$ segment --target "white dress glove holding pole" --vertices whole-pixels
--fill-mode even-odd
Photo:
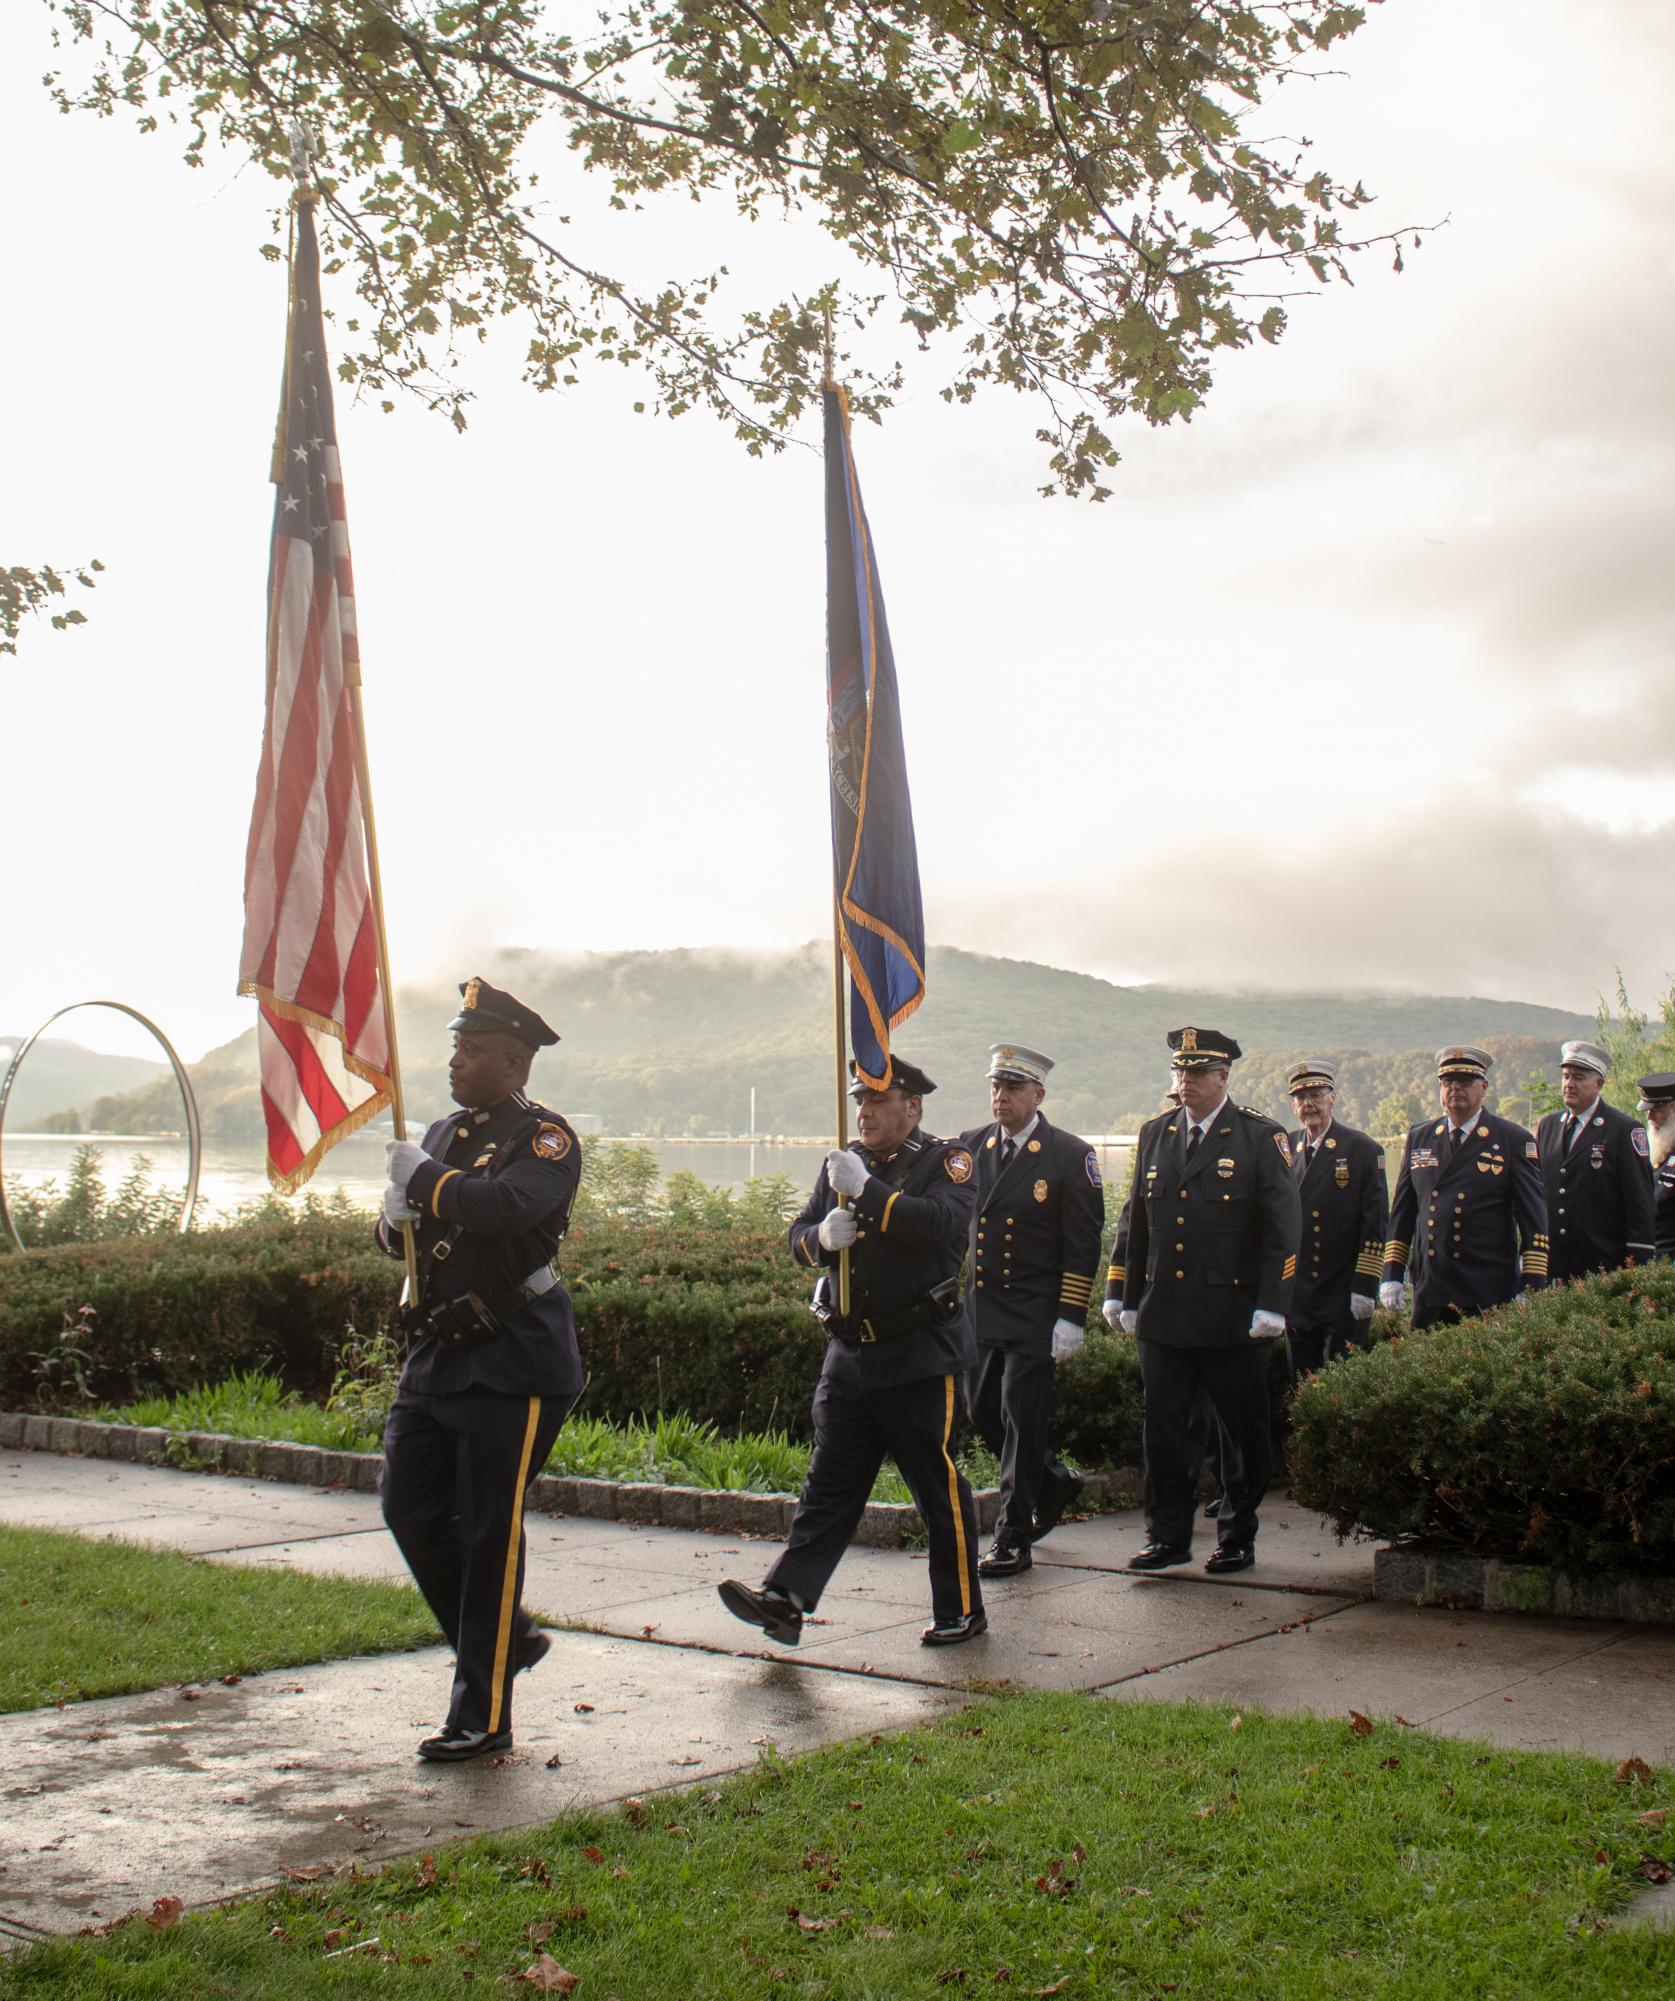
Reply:
[[[386,1160],[388,1180],[396,1187],[405,1191],[417,1167],[426,1157],[423,1148],[415,1142],[408,1140],[397,1140],[386,1143]]]
[[[1379,1305],[1387,1311],[1400,1312],[1404,1305],[1404,1287],[1401,1281],[1389,1280],[1382,1282],[1379,1289]]]
[[[404,1188],[392,1183],[385,1188],[382,1205],[384,1217],[393,1229],[419,1219],[420,1212],[408,1202]]]
[[[1119,1315],[1119,1321],[1120,1331],[1125,1335],[1133,1336],[1137,1334],[1138,1320],[1138,1309],[1123,1309]]]
[[[1350,1297],[1350,1311],[1354,1320],[1363,1323],[1370,1320],[1375,1310],[1375,1302],[1371,1295],[1353,1291]]]
[[[828,1250],[841,1250],[849,1248],[856,1241],[857,1229],[854,1213],[845,1209],[833,1209],[821,1220],[818,1233],[821,1245]]]
[[[827,1155],[826,1164],[828,1184],[841,1198],[852,1199],[860,1194],[865,1187],[868,1177],[866,1168],[859,1156],[846,1150],[834,1150]]]
[[[1118,1331],[1122,1315],[1120,1300],[1109,1299],[1102,1302],[1101,1315],[1112,1332]]]
[[[1056,1362],[1064,1360],[1080,1351],[1084,1344],[1085,1330],[1082,1324],[1067,1318],[1060,1318],[1055,1322],[1052,1332],[1052,1359]]]
[[[1248,1337],[1254,1340],[1273,1338],[1285,1332],[1285,1317],[1262,1309],[1256,1309],[1253,1315]]]

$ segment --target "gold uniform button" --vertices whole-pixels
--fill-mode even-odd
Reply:
[[[1177,1279],[1184,1279],[1184,1271],[1178,1270],[1175,1275]]]

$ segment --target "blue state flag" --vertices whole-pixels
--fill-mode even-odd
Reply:
[[[891,1078],[890,1034],[920,1006],[925,994],[923,913],[895,669],[877,566],[854,463],[847,402],[841,387],[824,392],[828,614],[828,732],[837,934],[851,980],[851,1041],[858,1077],[872,1089],[889,1089]]]

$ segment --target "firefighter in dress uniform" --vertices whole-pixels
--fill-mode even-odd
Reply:
[[[886,1454],[895,1459],[927,1529],[933,1620],[920,1637],[929,1647],[964,1643],[988,1630],[977,1571],[977,1516],[971,1490],[954,1457],[961,1387],[977,1356],[959,1276],[977,1192],[972,1154],[961,1143],[932,1137],[920,1125],[923,1098],[937,1087],[918,1067],[894,1056],[886,1090],[874,1089],[856,1073],[850,1092],[857,1105],[858,1141],[827,1156],[808,1201],[788,1230],[792,1257],[802,1268],[821,1271],[812,1305],[829,1338],[812,1407],[814,1453],[785,1547],[758,1588],[730,1578],[718,1588],[728,1610],[784,1646],[794,1645],[854,1534]],[[840,1312],[838,1264],[849,1251],[849,1311]]]
[[[575,1133],[561,1116],[530,1099],[524,1088],[535,1053],[560,1039],[534,1010],[479,977],[463,983],[448,1077],[460,1111],[431,1125],[422,1142],[392,1141],[379,1242],[393,1256],[403,1256],[402,1223],[412,1223],[418,1236],[421,1297],[403,1310],[411,1346],[385,1432],[381,1486],[384,1517],[457,1659],[446,1720],[418,1749],[429,1762],[462,1761],[510,1747],[512,1677],[542,1658],[551,1645],[522,1608],[525,1489],[542,1467],[583,1382],[570,1299],[552,1267],[580,1181],[581,1157]]]
[[[1138,1340],[1144,1392],[1144,1500],[1148,1540],[1127,1567],[1148,1572],[1189,1562],[1203,1428],[1193,1420],[1200,1391],[1208,1400],[1224,1435],[1225,1504],[1218,1518],[1218,1545],[1203,1567],[1213,1575],[1243,1570],[1254,1563],[1258,1512],[1272,1470],[1267,1383],[1269,1342],[1283,1333],[1295,1274],[1300,1218],[1287,1137],[1276,1121],[1232,1103],[1226,1087],[1231,1065],[1242,1053],[1233,1037],[1189,1026],[1168,1034],[1181,1109],[1147,1122],[1138,1136],[1122,1279],[1109,1282],[1105,1316]]]
[[[1287,1088],[1301,1125],[1289,1137],[1301,1209],[1301,1236],[1297,1275],[1287,1327],[1287,1361],[1292,1384],[1366,1342],[1360,1331],[1372,1318],[1388,1232],[1388,1195],[1384,1154],[1376,1139],[1336,1120],[1335,1066],[1319,1058],[1306,1060],[1291,1071]]]
[[[1391,1211],[1379,1301],[1390,1311],[1403,1308],[1403,1279],[1411,1270],[1413,1285],[1412,1327],[1417,1330],[1474,1316],[1548,1282],[1548,1221],[1534,1136],[1515,1123],[1483,1109],[1492,1057],[1478,1047],[1454,1046],[1437,1052],[1437,1070],[1443,1119],[1415,1124],[1406,1136]]]
[[[1610,1059],[1599,1045],[1576,1039],[1561,1046],[1561,1089],[1565,1110],[1544,1116],[1536,1133],[1550,1235],[1549,1279],[1555,1283],[1650,1260],[1654,1254],[1654,1190],[1648,1135],[1638,1121],[1601,1100]]]
[[[1052,1059],[1017,1044],[992,1045],[988,1074],[994,1122],[961,1135],[975,1160],[978,1194],[967,1254],[967,1303],[974,1325],[979,1359],[966,1388],[971,1426],[1000,1461],[1000,1509],[993,1542],[978,1564],[983,1577],[1011,1576],[1031,1567],[1031,1544],[1051,1531],[1082,1489],[1081,1480],[1048,1447],[1055,1364],[1081,1349],[1103,1233],[1104,1203],[1098,1157],[1083,1139],[1052,1127],[1040,1111]]]
[[[1675,1072],[1651,1074],[1639,1080],[1640,1104],[1647,1117],[1649,1149],[1654,1176],[1654,1239],[1656,1256],[1675,1259]]]

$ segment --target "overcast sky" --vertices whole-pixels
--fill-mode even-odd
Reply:
[[[1588,1008],[1619,966],[1647,1005],[1675,970],[1669,913],[1675,834],[1671,480],[1675,10],[1655,0],[1560,0],[1389,0],[1342,55],[1343,76],[1290,93],[1251,129],[1307,133],[1322,165],[1377,192],[1370,228],[1452,217],[1396,278],[1383,251],[1359,260],[1356,285],[1298,305],[1284,346],[1230,359],[1193,425],[1128,432],[1110,503],[1043,502],[1034,412],[1004,393],[954,412],[916,368],[899,411],[856,437],[899,665],[930,939],[1131,980],[1457,991]],[[820,462],[810,449],[753,462],[709,418],[637,419],[631,382],[606,372],[565,398],[522,389],[512,341],[485,355],[466,437],[415,410],[339,409],[395,975],[464,977],[495,944],[576,950],[699,944],[779,947],[828,925]],[[0,22],[0,161],[6,189],[6,476],[0,484],[0,561],[108,564],[81,632],[31,631],[0,675],[7,851],[0,1032],[24,1033],[66,1002],[102,993],[152,1012],[189,1056],[254,1019],[236,993],[242,865],[260,728],[271,438],[283,339],[284,273],[256,256],[269,195],[254,174],[188,173],[169,141],[54,113],[34,80],[49,61],[43,8],[16,0]],[[686,205],[626,226],[642,266],[708,267],[704,219]],[[734,267],[829,269],[819,238],[768,231],[723,246]],[[82,1015],[77,1038],[126,1047]]]

